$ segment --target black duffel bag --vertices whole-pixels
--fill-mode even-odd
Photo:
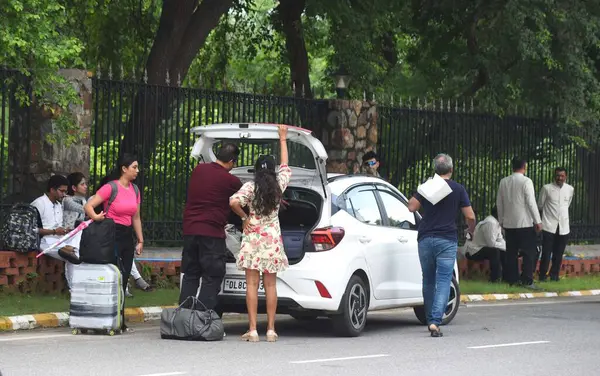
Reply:
[[[116,226],[113,220],[109,218],[105,218],[104,220],[96,222],[92,222],[82,233],[79,251],[79,257],[82,262],[92,264],[116,264],[115,237]]]
[[[190,296],[177,308],[164,308],[161,315],[160,329],[161,339],[173,339],[195,341],[218,341],[223,339],[224,335],[224,328],[222,320],[214,310],[208,310],[195,296]],[[192,308],[185,308],[185,304],[192,300]],[[203,310],[195,310],[198,305],[205,309]]]

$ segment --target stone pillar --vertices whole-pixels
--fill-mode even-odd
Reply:
[[[82,103],[70,104],[69,109],[75,118],[79,126],[79,138],[67,146],[64,138],[59,135],[54,116],[48,109],[37,106],[34,98],[30,109],[29,130],[27,137],[23,137],[14,147],[27,157],[19,159],[19,176],[15,179],[21,187],[11,201],[29,201],[45,192],[47,180],[54,174],[61,174],[65,176],[73,172],[83,172],[87,177],[90,169],[90,133],[93,120],[92,83],[85,70],[66,69],[59,72],[71,84],[82,99]],[[54,135],[55,142],[49,142],[48,135]],[[59,113],[65,109],[55,108],[55,113]]]
[[[376,105],[374,102],[353,100],[333,100],[329,102],[326,126],[322,128],[322,141],[328,152],[329,157],[327,165],[327,172],[334,173],[353,174],[360,173],[361,169],[362,158],[365,153],[372,150],[376,151],[378,138]]]

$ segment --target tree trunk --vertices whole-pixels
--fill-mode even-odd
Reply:
[[[202,0],[199,4],[198,0],[179,0],[175,1],[164,1],[159,26],[146,66],[149,85],[166,85],[168,81],[172,83],[181,82],[185,77],[194,59],[205,42],[210,32],[218,23],[220,19],[232,6],[234,0]],[[172,99],[163,94],[167,91],[152,87],[142,87],[136,96],[131,114],[120,149],[120,155],[127,153],[135,153],[142,163],[148,162],[156,145],[156,132],[161,120],[169,117],[173,110],[171,106]],[[144,177],[140,173],[139,182],[140,187],[144,185]]]
[[[281,28],[286,40],[286,48],[290,65],[291,77],[292,85],[295,86],[295,97],[313,98],[310,81],[309,72],[309,60],[304,38],[302,22],[301,18],[305,8],[306,0],[281,0],[277,8]]]

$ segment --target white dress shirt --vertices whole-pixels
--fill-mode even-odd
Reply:
[[[61,203],[53,203],[45,193],[30,204],[36,208],[40,214],[43,229],[52,230],[60,227],[64,227],[63,220],[63,208]],[[40,247],[43,251],[58,241],[63,236],[59,235],[46,235],[41,238],[40,243]],[[69,245],[78,250],[81,236],[81,233],[78,234],[64,243],[64,245]],[[58,249],[53,251],[47,255],[63,260],[57,254]]]
[[[32,202],[31,205],[37,208],[41,217],[42,225],[42,229],[52,230],[63,226],[63,208],[61,203],[52,203],[52,202],[45,193]],[[47,235],[41,238],[40,247],[43,250],[56,242],[61,237],[58,235]]]
[[[497,206],[500,225],[506,229],[529,228],[542,222],[536,201],[535,192],[531,179],[525,176],[521,173],[515,173],[502,179],[499,186],[496,202]]]
[[[490,215],[477,224],[473,236],[473,240],[465,242],[465,252],[471,255],[475,254],[485,247],[494,248],[506,251],[506,245],[505,240],[502,234],[502,229],[497,219]]]
[[[541,190],[538,202],[539,211],[542,211],[542,222],[543,230],[555,234],[558,227],[559,231],[559,235],[566,235],[570,233],[569,214],[569,209],[574,193],[574,189],[571,185],[564,183],[562,187],[554,183],[546,184]]]

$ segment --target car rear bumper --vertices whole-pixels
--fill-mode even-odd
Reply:
[[[301,263],[291,266],[284,272],[278,273],[277,280],[278,311],[282,313],[286,311],[294,311],[313,310],[332,313],[338,310],[343,292],[347,281],[340,281],[340,277],[329,268],[315,267],[316,265],[332,265],[325,263],[317,262],[321,255],[307,254]],[[245,312],[245,290],[243,287],[240,291],[232,292],[230,288],[232,281],[239,283],[245,279],[243,271],[238,270],[235,264],[228,262],[222,288],[219,298],[220,303],[225,311]],[[323,285],[331,297],[323,297],[317,287],[316,281]],[[264,292],[259,291],[259,310],[265,299]],[[343,285],[340,292],[340,285]]]

